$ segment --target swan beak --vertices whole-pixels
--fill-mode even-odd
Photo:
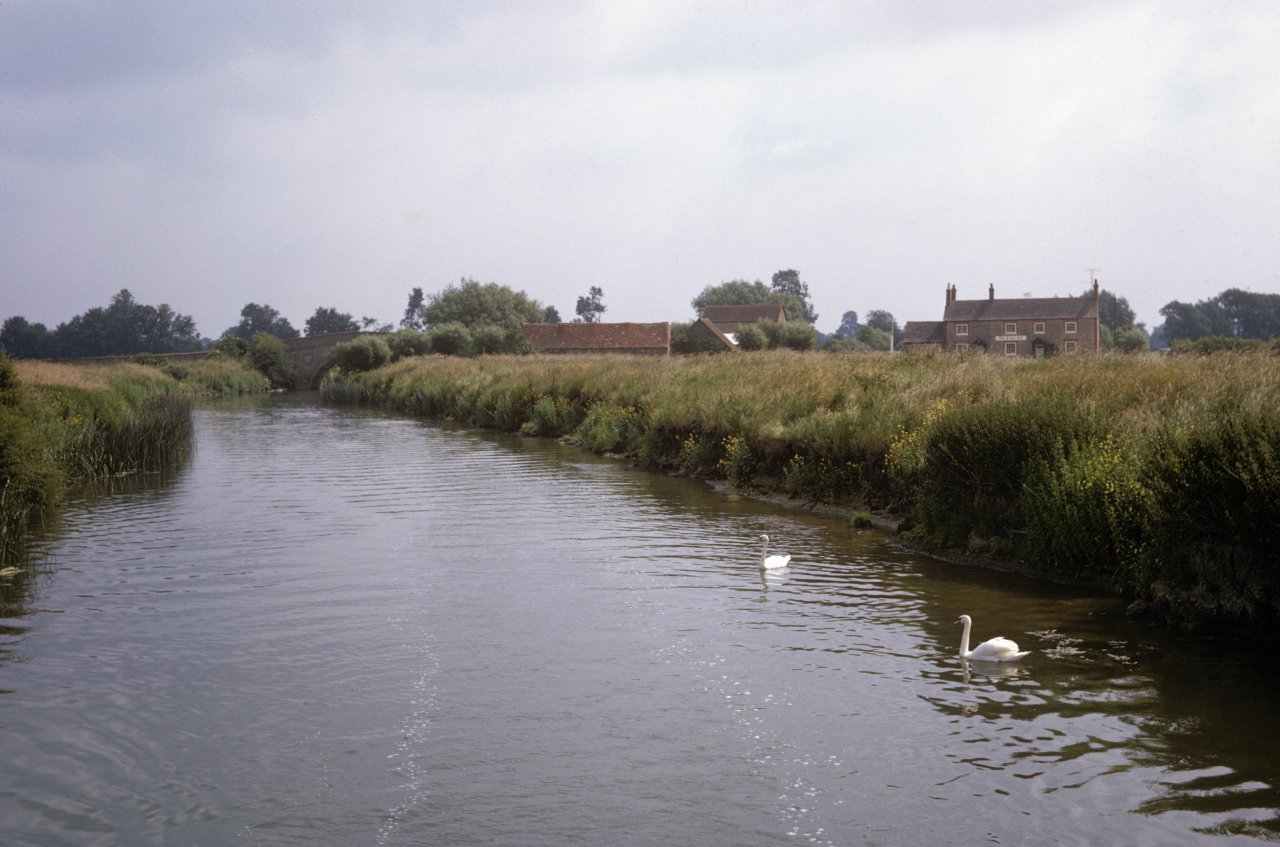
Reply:
[[[962,620],[958,617],[957,619],[953,621],[953,625],[956,624],[961,624]]]

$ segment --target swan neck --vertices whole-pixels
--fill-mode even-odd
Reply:
[[[960,648],[960,654],[963,658],[968,655],[970,651],[969,647],[971,628],[971,620],[966,619],[961,622],[963,627]]]

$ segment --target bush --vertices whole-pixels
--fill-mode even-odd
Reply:
[[[250,352],[250,356],[255,369],[264,375],[274,388],[293,388],[296,380],[296,368],[283,342],[274,336],[264,332],[258,332],[254,337]]]
[[[575,433],[585,449],[597,454],[609,452],[630,452],[636,448],[647,426],[642,413],[632,406],[620,406],[609,403],[596,403],[588,409],[585,419]]]
[[[779,325],[776,346],[788,349],[802,351],[815,349],[817,340],[817,333],[811,325],[801,322],[787,322]]]
[[[442,324],[434,328],[430,334],[431,346],[433,352],[445,355],[465,356],[470,355],[472,347],[472,337],[470,332],[462,323],[453,322]]]
[[[228,336],[214,342],[211,348],[213,353],[218,355],[238,358],[248,354],[250,347],[249,343],[243,339],[237,336]]]
[[[564,396],[543,395],[538,398],[533,405],[531,418],[520,427],[521,434],[529,435],[550,436],[554,437],[570,434],[578,427],[584,416],[580,405]]]
[[[325,368],[336,367],[346,373],[356,373],[374,370],[391,362],[392,358],[391,348],[382,338],[375,336],[360,336],[350,341],[337,344],[332,348],[326,362]]]
[[[386,336],[385,341],[391,353],[393,361],[425,355],[431,352],[431,340],[427,334],[411,328],[403,328]]]
[[[736,335],[736,339],[740,349],[746,351],[757,351],[765,349],[768,345],[768,340],[764,332],[758,326],[749,324],[740,328]]]
[[[491,324],[483,324],[471,329],[472,351],[477,355],[486,354],[492,354],[502,352],[507,346],[507,333],[502,327]]]

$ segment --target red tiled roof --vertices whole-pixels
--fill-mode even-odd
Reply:
[[[1063,297],[1007,299],[957,300],[947,304],[944,311],[944,321],[975,322],[985,320],[1040,320],[1098,318],[1097,300],[1090,294],[1080,297]]]
[[[523,324],[523,331],[528,341],[535,349],[556,352],[603,350],[622,351],[668,351],[670,346],[670,323],[593,323]]]
[[[741,305],[710,305],[704,308],[701,317],[718,324],[750,323],[765,320],[772,320],[782,322],[786,320],[784,308],[781,304],[745,304]]]
[[[946,344],[945,323],[940,321],[907,321],[904,327],[904,344]]]

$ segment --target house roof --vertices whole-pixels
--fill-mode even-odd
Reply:
[[[704,316],[699,318],[695,325],[701,325],[709,332],[725,344],[728,349],[737,351],[738,349],[736,338],[721,330],[715,323]]]
[[[945,322],[939,321],[907,321],[904,326],[904,344],[935,344],[944,345],[946,341]]]
[[[593,350],[668,350],[670,345],[670,322],[655,323],[595,323],[523,324],[523,330],[527,339],[534,348],[550,351]]]
[[[1098,317],[1098,302],[1091,294],[1080,297],[962,300],[954,300],[946,304],[943,321],[1024,320],[1080,319]]]
[[[705,307],[700,317],[717,324],[750,323],[765,320],[770,320],[782,322],[786,320],[784,307],[780,304],[744,304],[740,305],[710,305]]]

